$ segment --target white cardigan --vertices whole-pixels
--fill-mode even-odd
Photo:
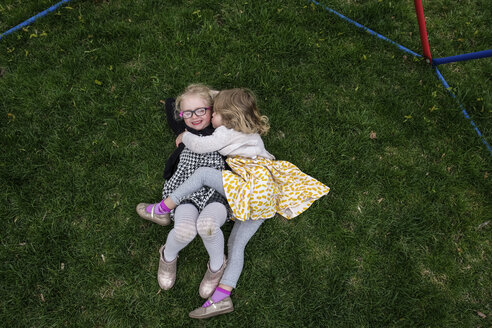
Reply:
[[[263,141],[258,133],[248,134],[229,129],[223,126],[219,126],[211,136],[198,136],[188,132],[184,133],[182,140],[186,147],[196,153],[205,153],[217,151],[222,155],[231,157],[234,156],[240,156],[250,158],[261,157],[272,160],[276,158],[265,149]]]

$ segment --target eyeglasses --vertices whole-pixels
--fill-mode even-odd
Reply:
[[[179,114],[179,116],[185,119],[188,119],[192,117],[194,113],[197,116],[201,116],[205,115],[207,109],[208,110],[212,108],[210,107],[201,107],[194,110],[181,111]]]

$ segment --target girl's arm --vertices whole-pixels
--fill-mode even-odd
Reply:
[[[215,151],[219,151],[223,148],[228,145],[230,141],[225,134],[221,133],[220,129],[216,129],[212,135],[208,136],[198,136],[188,132],[185,132],[183,136],[182,141],[188,149],[196,153],[206,153]]]

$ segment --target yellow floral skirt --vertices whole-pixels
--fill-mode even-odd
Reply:
[[[223,183],[227,199],[235,218],[242,221],[263,219],[272,217],[277,213],[289,219],[294,218],[311,206],[314,201],[327,194],[330,188],[301,171],[294,165],[286,161],[270,160],[262,158],[252,159],[241,157],[233,157],[226,160],[233,171],[222,170]]]

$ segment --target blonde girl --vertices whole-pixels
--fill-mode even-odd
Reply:
[[[211,187],[202,187],[182,198],[180,205],[174,210],[174,227],[168,234],[165,244],[161,246],[159,253],[160,257],[157,278],[160,287],[165,290],[172,288],[176,279],[178,253],[185,247],[199,234],[209,255],[209,261],[205,275],[199,287],[199,294],[204,298],[208,298],[214,291],[217,286],[226,266],[226,260],[224,254],[224,238],[221,227],[226,221],[228,216],[228,207],[226,199]],[[211,124],[213,97],[218,93],[202,84],[193,84],[188,86],[176,100],[166,99],[166,114],[170,126],[176,133],[180,133],[186,128],[190,134],[201,136],[211,135],[214,130]],[[170,194],[200,167],[205,167],[215,170],[221,170],[225,168],[225,163],[221,155],[217,151],[202,153],[195,152],[181,144],[173,153],[167,161],[164,176],[166,180],[162,193],[164,199]],[[171,221],[168,213],[160,211],[155,204],[139,203],[136,209],[137,213],[143,218],[161,225],[169,225]]]
[[[305,211],[313,202],[329,192],[329,188],[315,179],[302,172],[294,165],[286,161],[276,160],[265,148],[261,136],[269,131],[268,118],[260,114],[254,94],[249,89],[239,88],[220,91],[214,100],[212,123],[216,131],[210,136],[200,137],[187,132],[179,136],[177,142],[181,141],[190,149],[196,152],[205,152],[217,151],[222,155],[227,156],[227,162],[232,171],[200,168],[167,198],[157,205],[160,211],[169,211],[182,201],[187,195],[203,186],[209,186],[226,197],[235,219],[235,224],[228,242],[229,261],[219,285],[209,300],[201,307],[191,312],[190,316],[194,318],[205,318],[233,311],[232,301],[229,296],[237,281],[243,266],[245,245],[265,220],[272,217],[277,213],[290,219]]]

